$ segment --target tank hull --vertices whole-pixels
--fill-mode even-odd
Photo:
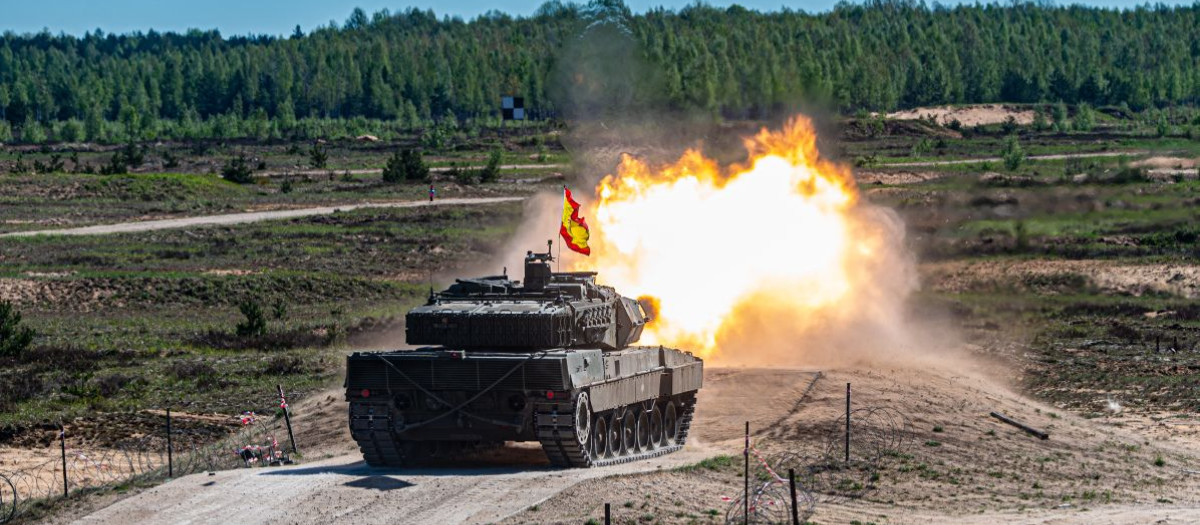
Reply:
[[[510,441],[539,441],[553,464],[566,467],[585,467],[639,459],[678,450],[685,442],[697,391],[702,385],[702,362],[688,353],[661,347],[632,347],[615,352],[597,348],[564,348],[527,352],[427,348],[419,350],[354,354],[348,357],[346,387],[351,433],[371,465],[400,466],[467,447]]]

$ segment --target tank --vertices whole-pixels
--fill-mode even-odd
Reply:
[[[612,287],[597,285],[595,272],[551,272],[551,253],[527,253],[523,283],[503,275],[459,280],[406,314],[406,343],[425,346],[412,350],[354,353],[347,358],[346,396],[351,434],[369,465],[380,467],[411,466],[439,457],[453,457],[466,450],[512,442],[539,442],[551,464],[562,467],[593,467],[648,458],[680,450],[686,441],[702,376],[702,361],[690,353],[660,346],[635,346],[649,317],[638,301],[619,295]]]

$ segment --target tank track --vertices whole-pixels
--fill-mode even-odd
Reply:
[[[675,444],[610,458],[594,458],[587,450],[587,445],[580,443],[570,405],[563,404],[541,405],[541,409],[534,415],[537,422],[536,435],[552,465],[565,468],[577,468],[600,467],[625,463],[657,457],[680,450],[684,447],[694,412],[695,400],[694,394],[681,396],[678,400],[682,411],[679,417],[679,434]],[[564,408],[567,413],[558,412]]]
[[[404,464],[404,448],[392,436],[390,432],[384,431],[375,431],[363,436],[362,440],[356,434],[355,438],[367,464],[374,467],[398,467]]]
[[[557,403],[541,404],[535,413],[536,435],[552,465],[567,468],[601,467],[658,457],[684,448],[693,417],[695,404],[694,394],[686,394],[677,398],[681,412],[679,416],[679,433],[675,444],[615,457],[594,458],[587,449],[588,445],[580,442],[576,429],[571,403]],[[365,462],[372,467],[392,467],[413,466],[435,454],[440,446],[443,452],[450,443],[417,442],[396,439],[389,427],[390,419],[386,406],[361,404],[351,405],[351,434],[363,455]],[[472,446],[460,444],[466,450]]]

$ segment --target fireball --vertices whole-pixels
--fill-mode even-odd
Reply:
[[[819,158],[810,120],[796,117],[779,131],[764,130],[745,141],[750,158],[743,164],[723,168],[696,150],[688,150],[675,164],[652,167],[630,156],[623,157],[617,172],[601,180],[591,215],[595,221],[590,259],[576,261],[575,267],[598,271],[604,281],[627,295],[643,296],[653,301],[656,318],[647,328],[642,344],[663,344],[691,350],[706,358],[716,356],[728,341],[748,332],[762,334],[764,324],[775,326],[766,332],[792,333],[819,329],[840,318],[872,314],[870,297],[888,263],[884,255],[896,234],[861,202],[849,168]]]

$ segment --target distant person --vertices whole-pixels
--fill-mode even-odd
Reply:
[[[433,184],[431,184],[429,188],[429,202],[433,202],[435,197],[436,190]]]

